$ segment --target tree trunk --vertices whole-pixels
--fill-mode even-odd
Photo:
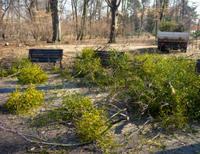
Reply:
[[[145,9],[145,5],[143,3],[142,8],[142,12],[140,20],[140,26],[139,30],[138,37],[140,36],[143,28],[144,16]]]
[[[0,0],[0,38],[2,35],[2,38],[4,34],[3,33],[3,27],[2,29],[3,25],[3,20],[2,16],[3,14],[2,9],[3,5],[2,0]]]
[[[97,1],[99,2],[98,9],[98,19],[100,22],[101,18],[101,13],[102,9],[101,11],[102,7],[102,0]]]
[[[115,30],[116,20],[115,22],[116,18],[116,12],[121,2],[121,0],[106,0],[107,3],[111,10],[111,19],[112,17],[111,21],[110,36],[109,42],[107,43],[114,43],[116,42],[115,38],[116,34],[115,35]]]
[[[53,36],[52,41],[55,42],[60,42],[61,40],[61,29],[60,20],[58,6],[58,0],[51,0],[50,4],[52,17],[53,32]]]
[[[75,23],[75,32],[78,37],[78,32],[79,34],[78,29],[78,11],[77,4],[77,0],[71,0],[72,12],[73,16],[73,20]]]
[[[83,12],[82,16],[81,25],[77,38],[77,40],[83,40],[85,30],[85,26],[87,13],[87,9],[89,0],[84,0]]]
[[[112,7],[111,10],[112,21],[111,22],[110,38],[108,43],[115,43],[116,42],[115,35],[115,29],[116,21],[115,23],[116,19],[115,21],[116,17],[116,13],[117,9],[114,7]]]

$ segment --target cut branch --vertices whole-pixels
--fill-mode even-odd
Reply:
[[[6,128],[2,126],[0,126],[0,130],[1,130],[12,133],[16,134],[23,138],[25,140],[31,143],[41,144],[46,145],[59,146],[68,147],[81,146],[89,144],[93,143],[91,142],[93,141],[88,142],[78,143],[71,144],[57,143],[46,142],[42,141],[38,141],[30,139],[25,135],[14,130]],[[39,140],[38,137],[37,139]],[[34,138],[36,138],[35,136]]]

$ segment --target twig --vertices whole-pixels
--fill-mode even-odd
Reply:
[[[143,129],[144,129],[145,125],[147,125],[150,121],[151,120],[147,120],[143,125],[143,126],[136,131],[130,134],[128,138],[130,138],[135,134]]]
[[[53,143],[41,141],[38,141],[30,139],[21,133],[18,132],[7,128],[5,128],[2,126],[0,126],[0,129],[4,131],[10,132],[18,135],[24,139],[25,140],[31,143],[41,144],[45,145],[60,146],[68,147],[79,146],[90,144],[92,143],[92,141],[88,142],[79,143],[73,144],[69,144],[57,143]]]
[[[124,109],[119,111],[110,117],[108,121],[106,122],[108,122],[118,115],[122,112],[128,110],[126,108]],[[127,115],[127,119],[130,119],[128,117]]]
[[[152,140],[154,140],[161,135],[160,132],[156,135],[156,136],[151,139]]]
[[[6,77],[1,77],[2,81],[4,78],[10,78],[19,74],[21,72],[17,72],[17,73],[10,75]]]

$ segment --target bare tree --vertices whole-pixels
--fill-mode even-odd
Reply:
[[[58,4],[58,0],[50,0],[50,5],[52,17],[53,32],[53,36],[52,41],[55,42],[60,42],[61,40],[61,27],[60,22],[59,11]]]
[[[85,28],[86,30],[85,26],[86,22],[87,12],[88,4],[90,0],[84,0],[83,5],[83,11],[82,15],[81,24],[77,37],[77,40],[82,40],[84,36]]]
[[[170,0],[162,0],[161,6],[160,17],[159,16],[160,23],[162,21],[164,14],[165,9],[168,7],[169,1]]]
[[[3,1],[5,0],[0,0],[0,33],[1,31],[3,37],[3,34],[5,38],[5,34],[4,29],[5,31],[4,24],[4,18],[7,12],[11,6],[13,2],[13,0],[9,0]]]
[[[115,32],[116,18],[116,13],[121,2],[121,0],[106,0],[107,3],[111,10],[111,21],[110,36],[108,44],[109,43],[115,43],[116,41],[115,36],[116,36]]]
[[[147,5],[150,3],[150,0],[141,0],[141,7],[142,5],[141,13],[140,22],[139,35],[138,35],[139,37],[143,28],[144,22],[144,14],[146,10]]]

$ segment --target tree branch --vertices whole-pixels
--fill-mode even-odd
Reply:
[[[68,147],[81,146],[89,144],[93,143],[92,142],[92,141],[80,143],[69,144],[59,143],[55,143],[40,141],[33,140],[28,138],[28,137],[23,134],[11,129],[5,128],[2,126],[0,126],[0,130],[1,130],[12,133],[16,134],[23,138],[25,140],[31,143],[41,144],[46,145],[59,146]],[[37,139],[39,140],[38,137]],[[34,138],[36,138],[35,136]]]
[[[118,8],[121,2],[121,0],[119,0],[117,4],[116,3],[117,8]]]
[[[109,7],[112,8],[113,7],[110,1],[109,0],[105,0]]]

